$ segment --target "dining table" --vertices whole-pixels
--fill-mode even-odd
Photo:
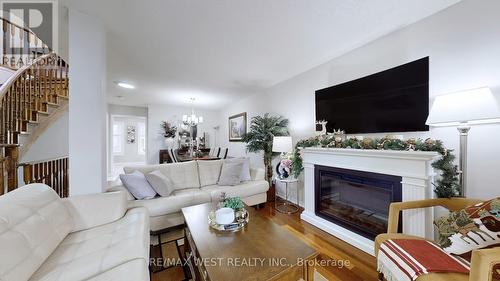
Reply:
[[[208,155],[199,157],[187,156],[182,155],[178,155],[178,160],[181,162],[195,161],[197,160],[202,161],[207,160],[205,161],[216,160],[221,160],[219,159],[221,158]]]

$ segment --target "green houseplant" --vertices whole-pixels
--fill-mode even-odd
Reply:
[[[277,153],[273,154],[272,150],[273,136],[289,136],[288,127],[289,120],[281,116],[271,116],[268,112],[262,116],[256,116],[252,118],[249,132],[244,135],[242,139],[246,144],[247,151],[252,152],[263,152],[263,159],[266,173],[265,178],[271,184],[273,171],[272,166],[272,161],[273,155],[278,155]]]
[[[244,204],[240,197],[227,197],[223,202],[222,206],[226,208],[230,208],[236,211],[244,208]]]

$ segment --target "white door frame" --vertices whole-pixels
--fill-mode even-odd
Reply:
[[[108,114],[109,116],[108,121],[109,119],[109,124],[107,134],[109,141],[107,147],[107,156],[109,160],[109,165],[107,168],[107,172],[108,178],[112,170],[112,168],[114,164],[113,161],[113,155],[112,148],[113,144],[112,131],[114,120],[116,118],[132,118],[140,120],[143,120],[145,124],[145,134],[146,138],[145,145],[145,163],[147,163],[148,147],[148,118],[144,116],[133,115],[113,114]]]

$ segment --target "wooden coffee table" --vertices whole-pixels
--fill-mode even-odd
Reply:
[[[231,233],[222,232],[212,229],[208,224],[208,213],[215,208],[215,204],[207,203],[199,205],[188,207],[182,209],[186,224],[185,235],[185,248],[190,270],[196,280],[226,281],[267,280],[291,280],[296,281],[301,279],[313,281],[314,261],[318,253],[303,242],[277,224],[254,211],[252,207],[246,207],[250,217],[248,225],[240,231]]]

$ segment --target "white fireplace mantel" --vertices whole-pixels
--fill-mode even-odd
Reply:
[[[432,184],[434,173],[431,163],[440,155],[436,152],[406,151],[349,149],[323,148],[304,148],[302,152],[305,173],[304,182],[304,194],[305,211],[300,215],[302,219],[362,250],[373,255],[373,241],[320,217],[315,215],[315,176],[314,167],[317,165],[398,176],[402,177],[402,201],[420,200],[432,198],[433,191]],[[433,218],[432,209],[426,210],[409,210],[403,212],[403,233],[424,237],[432,238],[433,234],[432,222]]]

